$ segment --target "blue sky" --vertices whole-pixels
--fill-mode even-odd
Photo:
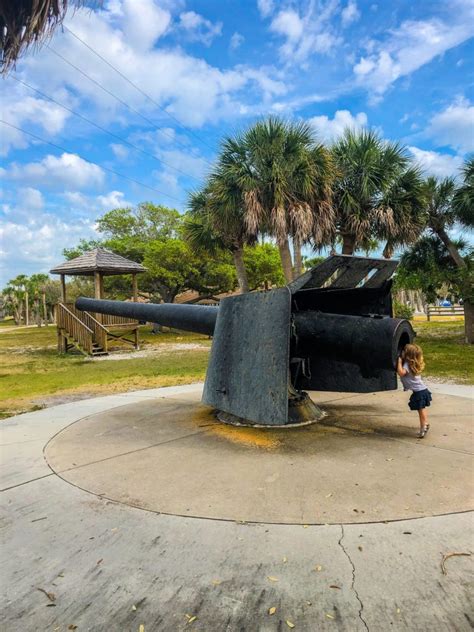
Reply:
[[[184,210],[188,191],[200,185],[211,164],[220,139],[271,113],[310,121],[321,139],[329,143],[347,127],[376,127],[385,137],[402,141],[426,172],[440,177],[455,175],[467,153],[474,151],[473,57],[474,3],[470,0],[432,2],[339,0],[277,2],[273,0],[209,0],[205,1],[108,0],[98,9],[82,9],[68,15],[64,30],[58,29],[49,45],[28,53],[2,84],[2,119],[11,125],[0,124],[2,165],[0,172],[0,285],[20,273],[47,271],[62,259],[62,249],[95,235],[95,219],[112,208],[147,200]],[[71,113],[70,109],[111,133],[114,137]],[[124,77],[97,56],[93,50],[111,63]],[[35,135],[27,136],[10,125]],[[110,171],[143,183],[132,182]]]

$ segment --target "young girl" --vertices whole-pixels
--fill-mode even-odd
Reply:
[[[421,379],[421,374],[425,366],[422,350],[418,345],[412,344],[407,344],[402,351],[397,363],[397,373],[400,377],[404,390],[413,390],[408,405],[411,410],[417,410],[419,415],[420,429],[418,437],[423,439],[430,427],[428,421],[426,407],[429,407],[432,399],[431,393]]]

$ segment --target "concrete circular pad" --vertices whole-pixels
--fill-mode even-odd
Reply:
[[[312,397],[329,415],[319,424],[300,428],[271,430],[228,426],[216,421],[213,411],[199,403],[199,393],[143,401],[92,415],[74,423],[55,436],[44,449],[47,462],[58,475],[75,486],[115,501],[162,513],[236,521],[299,524],[356,523],[386,521],[461,512],[471,509],[472,437],[472,400],[437,394],[430,410],[431,430],[423,441],[416,439],[418,416],[407,409],[407,395],[399,391],[373,394],[340,394],[312,393]]]

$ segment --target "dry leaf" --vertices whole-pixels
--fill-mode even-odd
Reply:
[[[132,611],[136,611],[137,609],[136,605],[132,605]]]
[[[305,528],[308,528],[309,525],[305,524],[304,523],[303,528],[307,529]]]
[[[212,584],[214,585],[218,585],[222,583],[220,582],[222,581],[216,579],[212,580]]]
[[[191,616],[193,617],[189,618],[188,623],[189,624],[196,620],[197,618],[197,616]]]
[[[316,565],[316,566],[314,570],[318,571],[318,572],[322,571],[322,566],[320,565]]]
[[[397,608],[397,611],[396,611],[398,615],[401,611],[400,608]]]
[[[47,592],[45,589],[41,588],[37,588],[37,590],[43,593],[47,596],[50,601],[55,601],[56,599],[56,598],[55,594],[51,592]]]
[[[68,626],[68,630],[76,630],[78,626],[73,624],[71,624]]]
[[[140,624],[139,628],[139,632],[145,632],[145,626],[142,624]]]
[[[276,607],[271,607],[270,609],[269,607],[268,614],[271,615],[275,614],[276,610]]]
[[[326,495],[326,498],[328,498],[332,496],[332,493],[330,493]]]
[[[471,552],[452,552],[445,554],[442,558],[441,565],[442,573],[447,576],[447,571],[445,567],[445,561],[451,557],[458,556],[471,556]]]
[[[267,579],[273,582],[278,582],[279,580],[279,579],[273,576],[267,576]]]
[[[97,561],[97,565],[99,565],[103,562],[103,558],[102,558]]]
[[[336,585],[330,585],[329,587],[333,589],[337,589],[341,590],[341,587],[340,587]]]
[[[292,622],[288,620],[286,620],[286,623],[289,628],[294,628],[295,626],[296,625]]]
[[[285,557],[284,556],[282,560],[284,564],[285,563],[287,562],[287,558]]]
[[[306,604],[309,606],[313,605],[312,604],[312,602],[310,601],[306,601]]]
[[[386,458],[386,461],[393,461],[393,458]]]
[[[329,619],[334,619],[334,616],[330,614],[326,613],[325,616]]]

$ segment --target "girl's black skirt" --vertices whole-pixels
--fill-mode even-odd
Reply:
[[[432,401],[432,393],[427,389],[422,390],[413,392],[409,400],[408,405],[411,410],[419,410],[430,406],[430,402]]]

